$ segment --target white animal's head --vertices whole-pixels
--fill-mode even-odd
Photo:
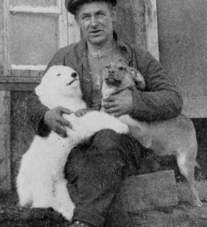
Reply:
[[[81,97],[81,94],[80,85],[78,73],[70,67],[61,65],[56,65],[49,68],[43,77],[40,84],[37,86],[35,90],[36,94],[40,97],[49,97],[50,95],[51,99],[54,95],[54,99],[58,94],[58,96],[69,97]]]
[[[144,89],[146,85],[143,77],[139,71],[134,68],[129,66],[122,60],[118,59],[119,60],[114,61],[105,67],[104,71],[103,72],[103,82],[106,87],[110,87],[118,91],[123,89],[128,88],[135,86],[139,89],[142,90]]]

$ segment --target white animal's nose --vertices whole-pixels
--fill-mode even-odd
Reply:
[[[76,78],[77,77],[77,73],[75,72],[74,71],[71,75],[72,78]]]

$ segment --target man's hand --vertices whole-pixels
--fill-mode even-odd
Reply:
[[[111,95],[109,98],[103,100],[103,106],[106,112],[113,115],[113,116],[118,117],[125,114],[129,114],[132,112],[133,108],[133,102],[132,91],[129,89],[125,89],[127,90],[124,90],[119,93]]]
[[[66,127],[72,128],[70,122],[65,119],[62,115],[65,114],[70,114],[73,112],[68,109],[60,106],[58,107],[57,107],[47,111],[45,114],[44,118],[44,122],[50,129],[54,131],[62,137],[67,137]]]

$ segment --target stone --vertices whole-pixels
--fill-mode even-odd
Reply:
[[[177,206],[171,209],[167,209],[150,211],[146,211],[142,213],[138,213],[132,217],[130,217],[134,220],[130,220],[134,223],[134,227],[136,226],[143,227],[206,227],[207,225],[207,204],[206,204],[201,208],[188,206],[183,204],[184,205]]]
[[[178,198],[180,202],[187,202],[189,203],[192,199],[192,192],[189,187],[188,183],[186,181],[184,182],[178,183],[177,186],[178,194]],[[199,193],[199,196],[201,200],[207,201],[207,181],[205,180],[201,181],[196,181],[196,187]]]
[[[120,192],[123,204],[126,204],[125,209],[130,212],[134,212],[142,210],[152,210],[161,207],[165,207],[174,206],[178,204],[178,200],[176,183],[174,173],[171,169],[166,171],[161,171],[140,175],[132,176],[127,179],[126,180]]]

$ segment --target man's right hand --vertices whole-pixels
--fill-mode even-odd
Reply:
[[[69,121],[65,119],[62,115],[65,114],[70,114],[73,112],[68,109],[60,106],[47,111],[45,114],[44,118],[44,122],[50,129],[54,131],[62,137],[67,137],[66,127],[72,128],[72,127]]]

